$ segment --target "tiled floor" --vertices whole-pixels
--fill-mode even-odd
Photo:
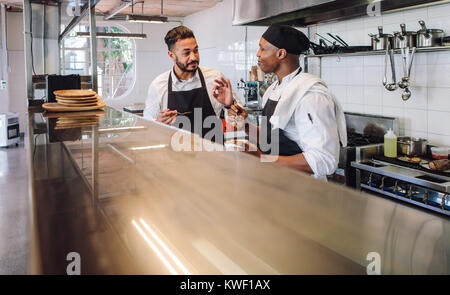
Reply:
[[[29,254],[29,219],[28,206],[29,202],[28,187],[27,152],[22,141],[19,147],[0,148],[0,275],[9,274],[26,274]]]

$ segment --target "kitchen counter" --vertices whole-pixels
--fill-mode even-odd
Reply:
[[[61,130],[74,122],[60,117],[49,118],[39,110],[29,111],[28,143],[32,194],[32,273],[65,274],[70,261],[65,258],[69,252],[77,252],[81,256],[81,274],[365,274],[370,252],[380,254],[381,274],[450,274],[450,219],[389,200],[362,193],[331,183],[323,183],[305,174],[271,163],[262,163],[256,158],[245,153],[226,151],[175,151],[171,144],[175,129],[145,120],[135,115],[106,107],[105,112],[92,115],[99,122],[95,125]]]

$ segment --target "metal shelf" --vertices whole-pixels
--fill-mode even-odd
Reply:
[[[379,55],[383,55],[387,52],[384,50],[379,50],[375,51],[366,51],[350,53],[346,53],[324,54],[316,55],[312,54],[304,56],[307,58],[313,58],[330,57],[337,56],[341,57],[350,56],[364,56]],[[427,52],[435,52],[446,51],[450,51],[450,46],[435,46],[437,47],[432,47],[416,48],[416,53]],[[395,48],[394,53],[401,53],[400,49],[396,49]]]

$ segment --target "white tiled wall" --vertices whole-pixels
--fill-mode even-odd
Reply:
[[[385,90],[381,83],[384,73],[384,56],[334,57],[322,58],[322,77],[337,96],[343,105],[345,110],[370,114],[393,116],[399,118],[400,128],[400,135],[408,135],[426,137],[432,144],[441,144],[450,146],[450,51],[446,52],[424,53],[416,54],[411,75],[411,86],[412,97],[407,101],[401,101],[401,89],[391,92]],[[377,27],[383,24],[384,32],[391,33],[400,29],[399,24],[404,22],[408,30],[417,31],[420,27],[417,20],[423,19],[428,28],[441,28],[450,36],[450,3],[437,6],[416,9],[384,15],[377,17],[368,17],[317,26],[316,31],[322,35],[330,32],[339,35],[351,45],[370,45],[370,38],[367,33],[377,33]],[[396,55],[395,59],[396,65],[397,80],[403,76],[400,61],[400,55]],[[390,70],[387,77],[390,78]]]

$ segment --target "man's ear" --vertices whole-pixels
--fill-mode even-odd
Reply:
[[[285,58],[286,58],[287,54],[287,51],[284,49],[278,49],[276,55],[279,60],[281,60]]]
[[[168,54],[168,56],[173,60],[175,60],[175,54],[171,51],[169,49]]]

